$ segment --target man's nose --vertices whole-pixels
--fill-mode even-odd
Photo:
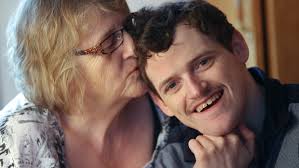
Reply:
[[[187,93],[186,93],[188,98],[192,99],[196,99],[198,98],[206,95],[208,91],[208,85],[207,81],[199,79],[198,77],[190,76],[189,76],[186,81],[186,87]]]

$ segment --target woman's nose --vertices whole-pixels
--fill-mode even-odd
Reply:
[[[124,32],[124,37],[123,52],[123,58],[126,59],[130,58],[131,57],[136,57],[135,50],[135,45],[133,40],[131,36],[125,31]]]

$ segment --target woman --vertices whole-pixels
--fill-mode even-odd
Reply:
[[[10,62],[15,75],[16,82],[22,93],[13,100],[1,111],[0,122],[1,137],[0,142],[0,166],[5,167],[73,167],[78,167],[133,168],[142,167],[151,160],[156,138],[154,121],[158,121],[154,114],[147,97],[143,96],[145,92],[145,88],[139,79],[139,75],[132,41],[122,27],[123,20],[129,12],[125,1],[77,0],[24,0],[19,7],[15,17],[12,21],[9,28],[9,48]]]

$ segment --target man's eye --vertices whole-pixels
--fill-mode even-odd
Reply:
[[[171,82],[167,85],[165,89],[165,93],[169,92],[169,91],[173,90],[177,87],[177,83],[173,81],[174,82]]]
[[[202,59],[195,64],[194,66],[194,70],[197,71],[201,71],[206,69],[211,65],[213,61],[212,62],[212,58],[208,57],[203,59]]]
[[[202,66],[206,65],[209,61],[209,59],[205,59],[200,62],[201,66]]]

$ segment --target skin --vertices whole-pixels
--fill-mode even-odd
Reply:
[[[253,133],[242,124],[239,128],[241,134],[243,138],[242,142],[237,135],[233,133],[228,134],[224,136],[209,136],[207,135],[199,136],[195,139],[189,140],[189,146],[191,150],[194,154],[196,161],[194,168],[200,168],[204,167],[213,168],[217,168],[221,167],[228,168],[247,168],[251,161],[254,156],[255,150],[255,143],[254,139],[255,137]]]
[[[106,98],[104,103],[111,104],[117,104],[120,100],[115,101],[116,96],[122,99],[121,103],[142,95],[145,93],[145,88],[143,84],[139,79],[139,73],[137,70],[137,65],[136,58],[134,54],[134,47],[132,44],[132,40],[125,31],[124,33],[124,43],[118,49],[114,51],[112,55],[94,56],[91,55],[76,57],[76,61],[83,73],[83,80],[85,80],[87,91],[90,98],[96,100]],[[97,44],[114,31],[118,30],[122,27],[122,23],[126,14],[122,13],[118,13],[106,12],[97,10],[93,13],[89,12],[87,23],[89,23],[87,30],[81,34],[81,40],[78,48],[85,49]]]
[[[74,60],[77,64],[82,76],[82,81],[85,85],[84,99],[82,111],[78,111],[79,108],[74,104],[71,115],[65,115],[60,116],[62,126],[64,131],[67,161],[70,167],[74,168],[79,167],[99,167],[115,168],[119,167],[126,168],[138,168],[144,166],[151,158],[152,151],[154,130],[152,112],[148,100],[142,96],[146,91],[144,85],[139,78],[139,73],[137,70],[137,63],[134,51],[133,41],[125,31],[123,44],[110,55],[92,55],[74,56]],[[112,32],[122,27],[122,22],[127,14],[102,11],[96,8],[91,8],[86,16],[87,27],[85,32],[80,33],[80,40],[79,49],[85,49],[94,46]]]
[[[167,52],[158,53],[148,60],[146,68],[146,73],[160,95],[161,99],[154,96],[157,103],[162,109],[166,113],[171,116],[175,115],[178,119],[188,126],[196,129],[204,134],[216,136],[224,135],[230,132],[239,125],[241,119],[245,114],[247,110],[246,104],[249,100],[247,95],[251,94],[247,84],[253,82],[246,68],[245,63],[248,57],[248,50],[244,42],[239,36],[235,35],[232,43],[234,47],[233,53],[229,51],[205,35],[186,25],[181,24],[177,27],[174,42]],[[200,113],[195,110],[209,99],[217,94],[221,95],[220,98],[214,105]]]
[[[235,30],[232,41],[232,51],[228,50],[214,40],[186,24],[179,24],[176,29],[174,41],[170,48],[166,52],[156,53],[152,53],[154,56],[147,60],[146,73],[158,92],[160,98],[156,95],[152,94],[153,99],[166,114],[170,116],[175,116],[186,125],[198,130],[203,134],[190,141],[189,146],[196,158],[196,163],[194,167],[229,167],[247,167],[254,156],[254,133],[247,129],[244,125],[249,115],[253,117],[257,115],[254,111],[260,111],[253,108],[258,104],[261,91],[248,72],[245,64],[248,58],[248,48],[242,36]],[[209,100],[213,103],[202,111],[198,112]]]

